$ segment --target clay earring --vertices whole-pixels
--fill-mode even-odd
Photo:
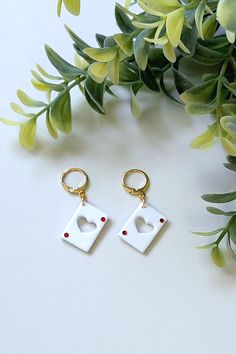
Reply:
[[[108,215],[102,211],[87,202],[87,198],[85,192],[88,187],[89,181],[88,176],[84,170],[77,168],[70,168],[63,173],[61,177],[61,182],[64,189],[68,192],[72,194],[76,195],[80,197],[82,202],[76,210],[69,222],[65,228],[61,236],[63,240],[71,244],[88,253],[101,232],[105,225],[108,220]],[[68,175],[75,172],[82,174],[84,178],[84,184],[76,188],[67,185],[65,181]]]
[[[141,203],[126,222],[120,231],[119,235],[121,239],[129,244],[135,248],[143,254],[167,221],[167,218],[159,213],[158,211],[147,204],[146,199],[146,192],[150,186],[150,182],[149,178],[145,172],[141,170],[137,169],[131,169],[123,174],[122,181],[122,185],[125,190],[132,195],[139,197]],[[137,189],[132,187],[127,184],[127,178],[131,175],[137,173],[143,175],[145,179],[145,182],[143,186]]]

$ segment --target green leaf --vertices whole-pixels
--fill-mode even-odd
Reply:
[[[125,33],[132,33],[135,29],[136,28],[132,25],[131,21],[128,16],[123,9],[116,4],[115,11],[115,16],[117,24],[122,32]]]
[[[176,88],[179,94],[181,94],[187,90],[193,87],[193,86],[192,82],[188,79],[186,75],[173,66],[174,79],[175,81]]]
[[[17,90],[17,96],[21,102],[25,105],[29,107],[44,107],[47,105],[44,102],[35,100],[30,97],[25,93],[21,90]]]
[[[187,104],[195,103],[205,103],[207,104],[212,101],[215,97],[215,94],[217,82],[216,78],[203,83],[199,85],[197,85],[187,90],[183,93],[182,93],[180,97],[183,102]]]
[[[191,103],[193,104],[186,105],[185,109],[187,113],[191,114],[195,115],[193,114],[200,115],[204,115],[213,112],[215,109],[216,108],[215,105],[205,104],[197,103],[199,104],[195,104]]]
[[[232,104],[233,103],[229,104],[224,104],[222,105],[223,111],[226,116],[231,115],[229,116],[233,116],[235,115],[236,117],[236,104]]]
[[[133,65],[132,64],[125,61],[124,61],[120,63],[120,75],[119,73],[120,79],[120,83],[121,85],[126,84],[132,84],[137,82],[138,80],[139,82],[139,77]]]
[[[152,70],[148,64],[145,71],[140,70],[140,77],[144,84],[151,90],[155,92],[159,92],[160,90],[159,86],[155,77]]]
[[[75,44],[77,49],[78,49],[82,51],[84,49],[89,47],[90,46],[79,37],[75,34],[75,32],[71,30],[68,26],[65,25],[65,27],[69,35]]]
[[[160,86],[161,90],[164,94],[166,96],[173,101],[179,104],[183,104],[181,102],[172,95],[166,87],[165,82],[164,71],[160,78]]]
[[[230,192],[232,193],[218,194],[204,194],[202,197],[203,200],[212,203],[225,203],[230,202],[236,199],[236,192]]]
[[[212,124],[214,125],[209,126],[207,130],[202,134],[196,138],[192,141],[191,146],[193,148],[203,149],[207,148],[213,144],[214,142],[217,131],[217,124]]]
[[[76,67],[72,65],[66,61],[55,52],[52,48],[47,45],[45,45],[45,50],[48,57],[48,58],[52,64],[57,70],[66,80],[70,80],[76,78],[77,76],[84,75],[84,71],[83,71]]]
[[[212,207],[208,207],[206,208],[209,213],[216,215],[232,216],[236,215],[236,211],[229,211],[227,212],[217,208]]]
[[[54,101],[51,108],[50,117],[50,122],[54,129],[57,129],[62,132],[66,134],[71,133],[72,123],[71,100],[69,92],[65,92],[65,93],[59,95]]]
[[[215,265],[219,267],[224,268],[226,264],[225,261],[223,254],[218,246],[217,246],[213,248],[211,252],[211,256],[213,261]]]
[[[201,1],[198,6],[195,13],[195,21],[199,34],[202,39],[204,39],[203,31],[203,27],[202,25],[205,11],[205,7],[206,7],[205,1]]]
[[[80,0],[63,0],[64,5],[69,12],[74,15],[77,16],[80,14]]]
[[[114,58],[117,54],[117,48],[113,47],[109,48],[86,48],[84,49],[84,53],[94,60],[98,61],[99,62],[109,62],[114,59]]]
[[[105,83],[99,84],[94,81],[90,76],[87,76],[85,83],[85,96],[90,106],[97,112],[101,114],[106,114],[105,110],[103,106],[103,102],[105,87]]]
[[[138,118],[139,116],[140,118],[141,113],[141,109],[138,101],[136,97],[137,92],[135,92],[135,86],[131,86],[130,91],[131,95],[130,99],[130,103],[131,111],[134,116]]]
[[[227,241],[227,248],[231,255],[234,260],[236,261],[236,253],[232,246],[231,241],[230,234],[228,233],[226,241]]]
[[[213,15],[208,16],[206,20],[204,22],[202,27],[203,37],[207,39],[212,38],[214,35],[216,31],[217,25],[216,18],[216,14],[211,14]]]
[[[189,52],[189,53],[184,52],[181,48],[178,47],[178,50],[183,56],[188,57],[192,57],[195,53],[197,44],[198,36],[198,32],[195,23],[194,23],[191,28],[184,27],[182,32],[181,39],[181,40],[186,47],[188,48]]]
[[[228,83],[230,82],[226,79],[224,79],[223,82],[225,87],[231,92],[235,95],[236,95],[236,82]]]
[[[227,55],[220,52],[207,47],[207,41],[205,41],[202,43],[197,45],[196,51],[194,57],[193,55],[193,60],[198,63],[205,66],[214,66],[224,61]]]
[[[133,38],[126,34],[117,34],[113,36],[114,40],[127,56],[131,56],[133,53]]]
[[[1,122],[7,125],[12,126],[20,126],[24,123],[20,122],[14,121],[4,118],[1,118],[0,116],[0,122]]]
[[[135,59],[140,69],[144,71],[146,69],[148,61],[148,53],[150,44],[143,38],[148,37],[149,37],[153,31],[154,30],[143,30],[145,31],[141,31],[137,37],[134,43],[134,53]]]
[[[56,139],[58,138],[58,134],[56,129],[53,126],[51,122],[50,114],[49,109],[46,114],[46,124],[48,131],[52,138]]]
[[[36,140],[36,130],[37,128],[36,119],[31,119],[22,124],[21,126],[19,136],[19,141],[22,147],[27,149],[28,150],[32,150],[35,148]]]
[[[217,243],[215,242],[214,242],[201,246],[196,247],[199,249],[205,250],[209,249],[213,249],[213,248],[217,247]]]
[[[231,156],[227,156],[227,159],[229,163],[225,163],[224,166],[229,169],[236,172],[236,157]]]
[[[219,228],[219,229],[208,232],[192,232],[192,234],[199,236],[213,236],[218,234],[224,230],[223,228]]]
[[[232,242],[236,245],[236,218],[234,218],[229,230],[230,238]]]

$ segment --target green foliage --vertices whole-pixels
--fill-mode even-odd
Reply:
[[[192,143],[192,148],[207,149],[219,140],[229,157],[225,166],[232,171],[236,171],[236,49],[235,44],[236,4],[235,0],[138,0],[134,1],[126,0],[124,6],[116,3],[115,18],[121,32],[108,36],[97,34],[98,48],[92,48],[67,26],[66,29],[73,43],[76,54],[74,64],[69,63],[46,44],[45,49],[48,59],[58,74],[49,74],[39,64],[32,72],[32,85],[39,91],[46,93],[46,99],[36,101],[21,90],[16,91],[21,105],[13,102],[10,107],[19,115],[24,117],[23,121],[16,121],[3,118],[0,119],[4,124],[19,126],[19,139],[22,146],[30,150],[35,147],[36,129],[39,118],[45,116],[48,133],[54,138],[58,138],[58,132],[66,134],[70,133],[72,125],[71,100],[70,91],[76,87],[86,99],[91,108],[100,114],[105,114],[104,98],[107,93],[113,95],[112,86],[125,86],[130,97],[130,107],[134,117],[140,117],[142,113],[138,100],[138,93],[144,86],[155,93],[160,91],[170,99],[185,106],[186,111],[191,114],[203,115],[209,114],[213,117],[213,121],[200,136],[196,137]],[[208,211],[216,215],[223,215],[231,219],[226,227],[219,231],[220,235],[212,249],[212,259],[219,267],[225,264],[218,245],[226,237],[230,253],[234,255],[232,244],[235,240],[235,213],[209,207]],[[204,200],[215,203],[223,203],[236,200],[236,191],[224,194],[204,195]],[[80,0],[58,0],[58,16],[61,12],[63,4],[71,14],[78,15],[80,11]],[[189,65],[193,67],[198,77],[197,84],[190,81],[185,71]],[[169,90],[167,82],[172,75],[174,89]],[[133,12],[132,4],[138,4],[140,10]],[[27,110],[22,109],[22,104]],[[204,71],[204,75],[199,74]]]

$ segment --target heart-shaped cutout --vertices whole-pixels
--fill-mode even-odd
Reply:
[[[81,216],[79,216],[77,220],[77,224],[81,232],[86,233],[94,231],[97,227],[97,225],[95,223],[91,222],[88,221],[85,217]]]
[[[137,229],[139,233],[149,233],[153,231],[154,230],[154,226],[151,224],[146,222],[144,218],[142,217],[137,217],[135,220],[135,224]]]

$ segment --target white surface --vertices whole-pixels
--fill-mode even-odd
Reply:
[[[107,117],[100,117],[91,111],[83,99],[77,101],[78,94],[76,90],[73,101],[74,113],[74,134],[53,141],[47,136],[43,117],[38,147],[34,153],[25,152],[17,144],[17,129],[0,125],[1,172],[0,279],[0,353],[5,354],[210,354],[235,354],[235,308],[236,276],[235,265],[230,262],[224,271],[213,266],[207,251],[199,251],[194,247],[206,241],[190,235],[191,230],[208,230],[223,223],[224,219],[206,213],[200,195],[206,192],[223,192],[235,189],[235,175],[221,166],[226,156],[219,145],[206,152],[189,149],[189,143],[195,136],[203,131],[209,121],[204,117],[189,117],[183,110],[160,95],[145,94],[140,98],[144,113],[140,119],[133,119],[128,106],[129,97],[124,93],[122,100],[111,100],[107,105]],[[115,1],[107,0],[97,1],[83,0],[82,16],[78,19],[65,14],[60,21],[55,14],[56,0],[23,1],[12,0],[1,4],[0,38],[1,50],[0,68],[1,86],[0,112],[2,116],[14,117],[7,104],[14,99],[16,89],[21,88],[32,94],[29,69],[34,67],[36,61],[50,69],[43,50],[45,41],[70,60],[73,55],[71,42],[63,28],[63,20],[88,42],[95,45],[93,34],[97,31],[108,34],[118,31],[114,23],[113,10]],[[60,185],[60,173],[71,166],[79,166],[88,172],[91,182],[88,192],[89,200],[108,212],[112,221],[91,256],[84,254],[74,247],[68,246],[57,237],[79,202],[77,197],[68,197]],[[145,257],[120,241],[116,234],[137,204],[137,200],[124,192],[121,186],[121,176],[124,171],[134,167],[143,168],[151,178],[151,188],[148,195],[150,204],[157,206],[168,218],[169,222],[163,235]]]
[[[144,253],[153,241],[164,225],[166,223],[167,219],[151,206],[147,204],[145,208],[143,207],[143,203],[140,203],[139,205],[125,223],[121,229],[119,235],[121,239],[129,244],[135,248],[142,253]],[[140,220],[144,223],[143,228],[139,228]],[[149,226],[149,230],[144,228]],[[161,219],[165,220],[164,223]]]
[[[108,215],[99,209],[93,206],[87,202],[85,205],[81,203],[74,213],[69,222],[65,228],[61,236],[62,239],[72,245],[77,247],[83,251],[88,253],[100,234],[108,220]],[[84,230],[82,226],[83,223],[86,228]],[[101,219],[105,218],[104,221]],[[94,228],[91,226],[94,225]]]

